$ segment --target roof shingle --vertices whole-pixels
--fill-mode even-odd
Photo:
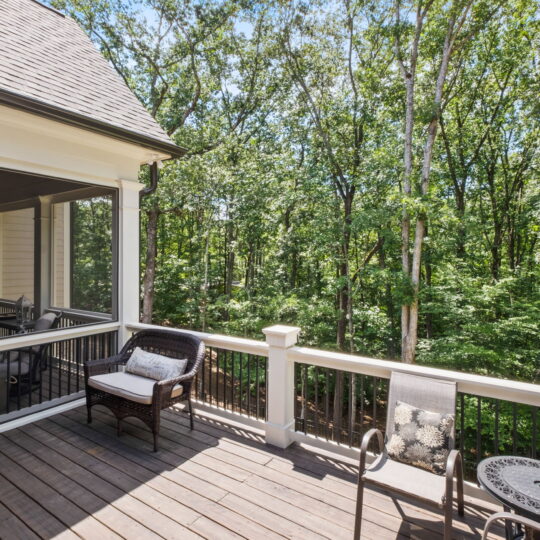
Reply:
[[[0,8],[0,88],[7,91],[122,129],[162,142],[171,144],[171,140],[129,89],[121,78],[100,53],[88,37],[73,19],[61,15],[31,0],[1,0]]]

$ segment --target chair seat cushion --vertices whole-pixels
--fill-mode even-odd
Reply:
[[[13,351],[8,354],[9,360],[9,366],[7,361],[0,362],[0,378],[5,379],[9,373],[10,378],[28,374],[30,370],[30,355],[26,352],[15,352]]]
[[[391,491],[395,491],[399,492],[429,501],[441,507],[445,489],[445,477],[437,475],[425,470],[390,459],[386,454],[381,454],[371,465],[366,471],[363,477],[367,482],[376,484],[382,487],[387,487]]]
[[[152,404],[153,390],[156,380],[124,372],[118,372],[92,376],[88,380],[88,385],[96,389],[142,404]],[[183,393],[183,388],[181,384],[174,386],[170,397],[178,397]]]

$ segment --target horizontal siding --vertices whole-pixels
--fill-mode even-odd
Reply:
[[[2,218],[2,227],[0,232],[2,239],[1,263],[2,267],[1,276],[1,298],[16,299],[23,294],[33,301],[34,297],[34,210],[31,208],[3,213]]]

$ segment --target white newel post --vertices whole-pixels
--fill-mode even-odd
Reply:
[[[119,348],[123,345],[130,335],[124,325],[129,322],[139,322],[139,306],[140,302],[139,295],[139,192],[143,185],[138,182],[119,180],[119,203],[118,260],[118,318],[122,325],[119,332]]]
[[[276,325],[263,329],[269,347],[268,366],[268,389],[267,402],[266,443],[282,448],[285,448],[291,444],[294,427],[294,362],[288,358],[287,350],[296,344],[300,328],[280,325]]]

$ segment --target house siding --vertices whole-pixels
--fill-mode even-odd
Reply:
[[[23,294],[34,302],[34,208],[18,210],[2,213],[0,233],[1,237],[0,246],[1,259],[0,264],[1,268],[0,275],[0,297],[7,299],[15,300]]]

